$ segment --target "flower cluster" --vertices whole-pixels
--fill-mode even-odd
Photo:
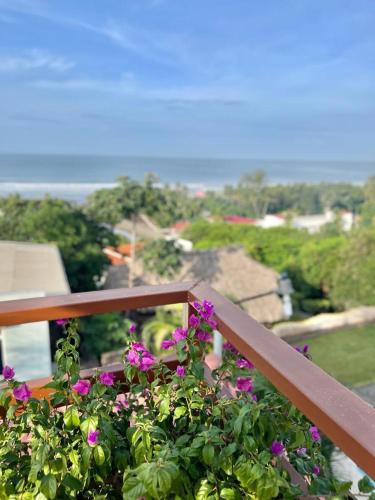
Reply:
[[[126,357],[127,361],[133,366],[137,367],[140,371],[145,372],[152,368],[156,361],[154,357],[145,347],[142,343],[136,342],[132,342],[129,350]]]

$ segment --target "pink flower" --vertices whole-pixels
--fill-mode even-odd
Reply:
[[[254,368],[254,365],[249,361],[246,359],[242,358],[236,360],[236,366],[240,368],[249,369],[249,370]]]
[[[67,319],[57,319],[56,322],[57,325],[62,326],[66,325],[67,324],[69,320]]]
[[[306,455],[307,451],[308,450],[304,447],[298,447],[296,451],[299,456],[303,456]]]
[[[31,396],[31,392],[26,383],[23,383],[13,389],[13,396],[18,400],[23,401],[25,404]]]
[[[195,335],[200,341],[204,342],[208,342],[212,340],[212,336],[209,332],[201,330],[197,330],[195,334]]]
[[[9,380],[13,379],[15,374],[14,369],[6,365],[6,367],[5,365],[2,371],[2,374],[5,380]]]
[[[197,328],[200,324],[200,320],[196,315],[192,314],[189,319],[189,326],[193,328]]]
[[[273,441],[272,446],[271,444],[270,450],[273,455],[279,456],[283,454],[284,450],[284,446],[282,442],[277,441]]]
[[[320,466],[316,464],[313,467],[313,474],[318,475],[320,474]]]
[[[163,350],[167,350],[174,346],[176,342],[174,340],[168,339],[161,342],[161,347]]]
[[[188,330],[181,327],[177,327],[175,331],[173,332],[172,336],[176,343],[186,339],[188,332],[186,331]]]
[[[120,394],[117,398],[113,410],[116,414],[124,408],[126,409],[129,408],[129,402],[127,398],[126,398],[124,394]]]
[[[140,372],[141,371],[148,371],[155,363],[155,359],[153,355],[147,351],[143,353],[141,361],[139,365]]]
[[[144,347],[143,343],[137,342],[132,342],[131,347],[134,350],[141,352],[146,350],[145,345]]]
[[[90,380],[80,379],[72,386],[73,391],[74,391],[80,395],[83,396],[88,394],[90,390],[91,386]]]
[[[133,350],[130,350],[127,355],[127,359],[130,364],[137,367],[140,361],[140,357],[139,353]]]
[[[99,379],[102,384],[108,386],[112,386],[114,383],[114,374],[109,372],[104,372],[100,374]]]
[[[311,435],[312,441],[316,442],[320,440],[320,434],[318,428],[315,426],[311,426],[309,430],[309,431]]]
[[[136,326],[133,322],[130,326],[128,331],[130,331],[128,332],[132,334],[136,333]]]
[[[94,446],[98,444],[99,435],[100,431],[98,430],[90,430],[88,433],[87,439],[87,443],[91,446]]]
[[[257,397],[254,393],[254,395],[252,395],[252,400],[255,402],[257,402]]]
[[[241,391],[250,392],[252,391],[253,387],[252,379],[250,378],[238,377],[236,381],[236,386],[237,390]]]
[[[180,365],[178,367],[177,365],[176,371],[176,375],[181,378],[183,378],[185,375],[185,367]]]

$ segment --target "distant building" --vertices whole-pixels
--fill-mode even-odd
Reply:
[[[257,222],[257,220],[252,218],[242,216],[238,215],[225,215],[227,216],[223,216],[223,220],[226,222],[233,224],[244,224],[255,225]]]
[[[260,227],[264,228],[268,228],[277,227],[285,225],[285,216],[281,214],[266,214],[262,219],[258,219],[255,224]]]
[[[202,280],[208,283],[221,293],[236,303],[260,322],[270,324],[285,319],[283,303],[278,294],[279,283],[278,278],[278,273],[247,256],[243,247],[227,247],[215,250],[195,251],[183,254],[183,265],[172,281],[198,281]],[[128,265],[110,266],[104,288],[108,289],[128,286]],[[162,278],[145,270],[141,258],[135,262],[135,277],[134,282],[135,286],[164,283],[172,280]]]
[[[58,248],[52,244],[43,244],[2,241],[0,245],[0,301],[65,294],[70,293],[70,289]],[[0,327],[2,362],[15,368],[17,379],[24,380],[51,375],[51,362],[49,325],[47,321],[6,327]]]
[[[341,223],[342,227],[345,231],[349,231],[352,227],[354,222],[354,215],[350,212],[346,211],[340,212],[337,214],[331,210],[326,210],[323,214],[309,215],[297,216],[292,218],[291,221],[292,226],[301,229],[305,229],[311,234],[319,232],[326,224],[332,223],[338,219]]]

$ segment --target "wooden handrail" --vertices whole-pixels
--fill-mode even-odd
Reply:
[[[191,303],[195,300],[207,299],[214,303],[219,330],[245,357],[249,358],[262,373],[303,413],[312,421],[371,477],[375,479],[375,410],[313,363],[305,358],[286,343],[258,323],[247,314],[209,286],[203,283],[176,283],[172,284],[111,290],[42,298],[8,301],[0,303],[0,325],[5,326],[37,321],[76,317],[113,311],[126,310],[177,303]]]

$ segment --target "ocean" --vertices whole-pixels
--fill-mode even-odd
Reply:
[[[141,180],[147,172],[153,172],[158,176],[161,182],[173,185],[179,183],[186,185],[192,190],[211,189],[220,189],[226,184],[236,184],[243,173],[261,169],[266,172],[270,183],[315,182],[340,182],[363,183],[371,175],[375,175],[375,162],[282,160],[268,159],[213,159],[139,157],[117,156],[61,155],[36,155],[0,154],[0,197],[13,193],[18,193],[22,196],[36,198],[46,194],[81,203],[95,189],[114,186],[119,175]]]

